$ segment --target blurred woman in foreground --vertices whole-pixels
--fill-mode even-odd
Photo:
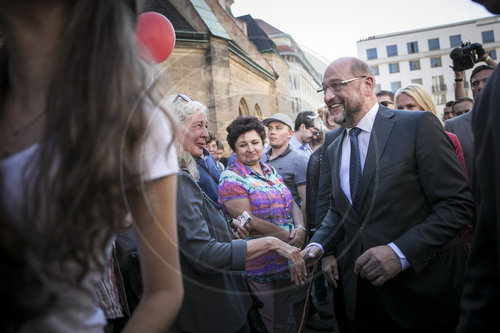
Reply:
[[[103,313],[96,305],[95,292],[107,262],[112,240],[128,212],[133,213],[143,273],[144,293],[124,332],[156,332],[166,330],[175,317],[182,299],[182,281],[177,272],[179,267],[175,218],[176,162],[172,142],[173,132],[168,115],[153,107],[155,99],[147,85],[146,67],[137,54],[133,30],[134,15],[123,1],[74,1],[0,1],[0,24],[5,38],[0,50],[0,211],[0,221],[19,234],[22,241],[22,276],[36,276],[40,286],[35,292],[18,294],[19,298],[30,299],[30,305],[38,305],[37,312],[32,309],[9,324],[12,329],[21,332],[102,332],[106,323]]]

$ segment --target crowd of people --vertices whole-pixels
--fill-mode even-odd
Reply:
[[[298,328],[335,329],[312,319],[331,318],[317,307],[328,302],[329,286],[333,287],[333,310],[340,332],[487,332],[497,329],[496,317],[500,300],[499,177],[500,162],[497,108],[500,70],[485,52],[470,76],[473,98],[465,96],[463,72],[456,72],[455,100],[446,104],[441,120],[430,93],[420,84],[409,84],[395,92],[375,91],[375,79],[367,63],[351,56],[337,59],[326,68],[320,91],[326,105],[315,111],[302,111],[293,119],[281,112],[261,120],[253,116],[238,116],[227,126],[224,138],[208,132],[208,107],[182,93],[160,97],[148,63],[139,56],[133,37],[134,12],[127,1],[78,1],[6,2],[0,3],[0,130],[0,208],[1,294],[7,306],[0,316],[0,327],[7,332],[287,332],[290,312]],[[493,12],[500,13],[496,1],[480,1]],[[223,158],[225,140],[232,152]]]

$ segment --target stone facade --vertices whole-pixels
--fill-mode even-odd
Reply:
[[[289,65],[277,51],[261,52],[247,36],[245,23],[233,17],[230,11],[232,1],[216,0],[146,0],[143,10],[152,10],[162,13],[171,21],[176,32],[176,44],[173,52],[166,61],[158,65],[155,76],[161,83],[161,93],[166,96],[172,94],[183,93],[206,105],[209,111],[209,131],[214,133],[225,143],[226,128],[238,115],[256,115],[260,120],[279,112],[288,113],[293,119],[289,80]],[[225,155],[229,154],[229,149],[225,149]]]

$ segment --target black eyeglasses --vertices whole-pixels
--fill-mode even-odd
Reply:
[[[389,101],[381,101],[380,104],[386,107],[389,107],[389,105],[394,106],[394,103]]]
[[[192,99],[191,98],[184,94],[178,93],[173,102],[176,102],[180,97],[183,101],[188,102],[192,102]]]
[[[339,91],[345,86],[349,83],[363,78],[365,78],[368,76],[360,76],[345,80],[338,82],[334,82],[317,90],[318,94],[322,92],[326,94],[326,93],[329,88],[333,89],[333,91],[337,92]]]
[[[308,128],[313,135],[314,137],[318,137],[320,135],[320,131],[318,129],[311,127]]]

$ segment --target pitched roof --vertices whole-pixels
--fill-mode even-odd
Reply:
[[[149,0],[145,2],[144,11],[154,11],[160,13],[166,17],[172,24],[176,32],[177,31],[186,31],[195,32],[196,30],[183,16],[169,1],[153,0]]]
[[[255,19],[255,21],[264,32],[269,36],[284,34],[286,34],[285,33],[266,22],[260,19]]]
[[[207,4],[204,0],[190,0],[193,6],[200,16],[208,28],[211,34],[215,36],[223,38],[231,41],[231,38],[223,26],[219,21],[212,10]]]
[[[276,49],[276,45],[274,43],[259,26],[250,14],[238,17],[238,19],[244,21],[247,26],[247,36],[250,40],[260,52],[271,52]]]

